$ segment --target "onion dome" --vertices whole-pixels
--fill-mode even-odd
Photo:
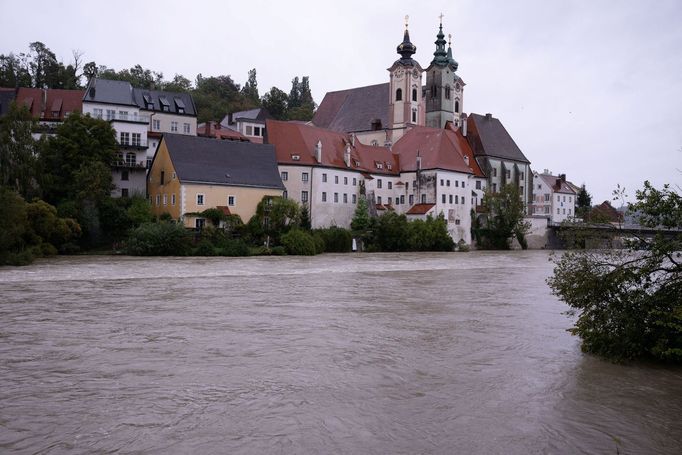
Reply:
[[[405,15],[405,30],[404,35],[403,42],[397,46],[397,53],[401,55],[401,59],[399,59],[399,62],[404,65],[414,65],[414,61],[411,56],[416,53],[416,47],[412,42],[411,44],[409,33],[407,21],[409,17]]]
[[[448,35],[449,39],[448,45],[447,56],[449,64],[453,67],[453,71],[457,71],[458,67],[458,63],[453,57],[451,46],[451,35]]]

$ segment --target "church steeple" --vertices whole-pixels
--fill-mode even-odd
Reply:
[[[440,18],[440,22],[439,31],[437,35],[437,39],[435,42],[436,46],[436,50],[434,53],[434,58],[431,63],[440,66],[445,66],[449,64],[449,60],[445,47],[446,42],[444,39],[445,35],[443,33],[442,26],[443,28],[442,21],[443,15],[441,12]]]
[[[410,40],[409,32],[408,27],[408,22],[409,16],[405,16],[405,28],[403,42],[397,46],[397,53],[401,55],[402,58],[398,61],[404,65],[410,65],[410,66],[414,64],[414,60],[412,59],[412,55],[416,53],[416,47]]]

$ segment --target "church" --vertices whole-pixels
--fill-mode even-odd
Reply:
[[[390,210],[413,219],[441,216],[446,220],[450,236],[458,243],[471,244],[472,214],[480,210],[484,191],[488,188],[495,192],[507,183],[517,184],[526,201],[532,192],[530,164],[499,120],[490,115],[464,114],[463,109],[464,80],[457,74],[458,64],[444,35],[441,16],[432,62],[424,69],[413,57],[416,52],[406,23],[402,41],[397,47],[398,59],[388,68],[389,80],[385,83],[327,93],[310,123],[266,120],[265,142],[275,146],[279,170],[285,189],[284,195],[308,207],[312,226],[317,229],[332,226],[349,227],[359,197],[366,197],[371,215],[378,215]]]

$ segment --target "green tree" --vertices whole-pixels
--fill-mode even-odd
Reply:
[[[161,89],[166,91],[175,92],[182,92],[180,93],[189,92],[192,90],[192,83],[190,80],[179,74],[175,74],[174,78],[170,82],[161,82]]]
[[[272,87],[262,98],[262,106],[271,114],[273,118],[280,120],[286,120],[288,117],[288,97],[286,93],[276,87]]]
[[[25,201],[14,191],[7,188],[0,187],[0,265],[10,264],[15,265],[32,262],[32,255],[24,253],[26,246],[24,239],[24,235],[28,227],[28,221]]]
[[[488,190],[485,192],[482,203],[485,211],[485,217],[480,226],[475,233],[476,237],[481,239],[480,248],[489,249],[510,249],[512,238],[516,238],[524,249],[527,247],[525,236],[529,229],[529,224],[524,222],[524,204],[518,188],[513,184],[509,184],[502,187],[500,192],[494,193]]]
[[[682,364],[682,242],[682,198],[666,184],[660,191],[645,181],[644,188],[636,193],[636,202],[628,207],[644,227],[659,230],[652,240],[628,232],[633,239],[627,242],[627,249],[571,250],[556,258],[553,276],[547,280],[553,293],[566,302],[578,317],[570,332],[581,337],[583,351],[597,354],[613,360],[620,361],[644,357],[649,357]]]
[[[37,150],[37,143],[33,138],[31,134],[35,121],[26,107],[20,107],[12,103],[8,113],[0,119],[0,186],[12,188],[27,200],[39,195],[37,180],[38,172]]]
[[[105,66],[98,66],[97,71],[98,77],[105,79],[124,81],[131,83],[133,87],[145,89],[162,89],[164,84],[162,72],[157,72],[143,67],[138,64],[133,67],[119,71]]]
[[[300,207],[296,201],[279,197],[265,196],[258,205],[256,209],[256,213],[251,219],[248,224],[249,230],[256,241],[260,242],[269,238],[270,242],[278,244],[281,236],[293,227],[298,227],[300,219]]]
[[[585,185],[583,184],[580,189],[576,198],[577,204],[576,214],[580,217],[586,216],[589,212],[591,208],[592,204],[592,197],[586,189]]]
[[[301,84],[297,75],[292,81],[292,86],[288,96],[288,108],[296,108],[301,106]]]
[[[32,82],[31,75],[29,71],[25,56],[18,56],[12,53],[5,55],[0,55],[0,87],[7,87],[11,88],[18,87],[32,87]]]
[[[310,230],[311,228],[310,212],[307,204],[303,204],[300,210],[300,219],[299,224],[302,230]]]
[[[361,195],[358,199],[358,201],[353,217],[351,221],[351,229],[356,233],[361,234],[365,232],[369,229],[370,225],[370,218],[367,201],[365,197]]]
[[[242,89],[242,93],[244,97],[256,104],[260,104],[260,98],[258,90],[258,86],[256,76],[256,69],[254,68],[248,72],[248,79]]]

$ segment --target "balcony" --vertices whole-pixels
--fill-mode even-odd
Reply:
[[[132,123],[149,124],[150,117],[147,115],[140,115],[135,113],[129,114],[123,114],[116,112],[118,113],[109,114],[105,113],[101,114],[93,114],[93,117],[104,120],[109,121],[119,121]]]
[[[138,162],[126,160],[117,160],[112,163],[112,167],[116,168],[139,169],[146,169],[147,165],[146,161],[142,162],[142,161]]]
[[[129,141],[125,142],[119,142],[118,144],[120,148],[132,149],[141,150],[146,150],[148,147],[148,142],[146,141],[141,141],[137,143],[133,143],[132,141]]]

